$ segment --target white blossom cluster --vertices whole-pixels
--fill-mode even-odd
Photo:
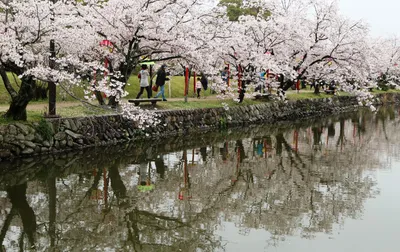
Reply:
[[[136,127],[140,130],[144,130],[149,127],[159,125],[161,122],[159,116],[156,111],[148,110],[146,110],[134,105],[125,103],[121,103],[121,114],[127,119],[132,120],[135,124]]]

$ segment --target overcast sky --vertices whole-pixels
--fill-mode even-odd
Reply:
[[[400,37],[400,0],[339,0],[339,4],[341,13],[353,19],[362,19],[370,24],[371,35],[374,36],[390,37],[394,35]]]

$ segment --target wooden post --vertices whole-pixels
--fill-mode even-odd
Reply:
[[[194,157],[195,151],[196,150],[192,149],[192,166],[194,166]]]
[[[150,86],[150,97],[153,97],[153,93],[151,92],[153,92],[152,88],[153,82],[153,67],[151,64],[150,67],[149,71],[150,77],[150,84],[149,82]]]
[[[172,93],[171,88],[171,82],[172,76],[169,77],[170,80],[168,82],[169,96],[170,99],[172,97],[171,94]]]
[[[230,85],[230,64],[227,65],[228,69],[227,78],[227,84],[229,88]]]
[[[57,201],[57,195],[56,178],[52,173],[51,175],[47,180],[48,197],[49,213],[49,221],[48,234],[50,238],[50,247],[50,251],[55,248],[56,244],[56,231]]]
[[[148,170],[147,174],[146,185],[149,186],[151,185],[151,162],[149,162],[148,165]]]
[[[295,141],[294,145],[294,149],[297,154],[298,150],[298,132],[296,129],[294,132],[294,143]]]
[[[191,198],[190,193],[188,190],[190,189],[190,185],[188,185],[188,180],[189,176],[187,164],[188,164],[187,155],[187,150],[184,150],[183,153],[183,168],[184,184],[183,189],[181,186],[180,191],[178,197],[179,200],[184,200],[185,198],[185,194],[187,195],[186,199],[190,199]]]
[[[186,104],[187,101],[188,90],[189,80],[189,71],[187,67],[185,69],[185,83],[184,96],[184,100]]]
[[[195,95],[196,93],[196,72],[194,72],[194,76],[193,89]]]
[[[56,117],[56,86],[53,80],[48,82],[49,94],[49,107],[48,116],[51,117]],[[49,67],[52,69],[56,68],[55,67],[55,59],[56,55],[55,48],[55,43],[54,39],[50,39],[50,50]],[[55,10],[51,9],[51,22],[54,22],[54,11]],[[56,0],[51,1],[53,5],[55,4]],[[54,8],[54,6],[51,7]]]
[[[267,155],[267,142],[264,138],[263,142],[264,154],[264,155],[265,160],[268,156]]]
[[[104,196],[103,194],[104,203],[105,207],[103,208],[107,209],[108,203],[108,186],[107,171],[104,167],[103,169],[103,182]]]
[[[238,66],[238,91],[240,94],[242,87],[242,79],[241,81],[242,75],[242,69],[240,63]]]

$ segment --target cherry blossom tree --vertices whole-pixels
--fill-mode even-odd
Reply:
[[[10,108],[4,116],[17,120],[26,120],[26,106],[31,101],[36,85],[36,80],[53,81],[58,84],[65,82],[77,84],[81,83],[80,76],[97,63],[92,61],[87,63],[83,61],[80,56],[95,40],[95,30],[90,30],[85,24],[85,20],[80,16],[75,2],[64,2],[60,1],[54,4],[44,0],[25,0],[23,1],[5,1],[0,3],[0,8],[4,10],[0,15],[0,73],[4,84],[11,98]],[[55,39],[57,44],[56,48],[57,53],[56,65],[53,70],[49,68],[49,45],[51,39]],[[22,80],[18,90],[12,85],[7,73],[16,74]],[[87,38],[82,40],[83,36]]]
[[[373,85],[375,81],[381,89],[388,89],[389,86],[397,88],[399,83],[400,69],[399,65],[400,59],[400,48],[398,38],[394,37],[395,38],[383,39],[382,38],[376,39],[371,39],[369,46],[369,51],[366,63],[370,68],[370,75],[372,83],[370,84]]]
[[[87,89],[87,98],[91,98],[95,92],[104,92],[110,99],[110,105],[116,105],[125,94],[124,88],[136,65],[149,59],[153,61],[164,61],[178,58],[197,66],[200,61],[205,67],[208,47],[212,40],[218,38],[218,27],[223,20],[215,18],[221,14],[219,10],[210,6],[207,0],[163,1],[132,1],[118,0],[105,2],[101,1],[60,1],[54,4],[41,0],[26,0],[15,2],[2,2],[1,24],[0,28],[4,36],[0,37],[1,55],[1,76],[12,99],[12,103],[6,116],[18,120],[26,120],[26,106],[32,98],[36,80],[53,81],[63,89],[78,85]],[[49,68],[49,42],[52,38],[57,42],[56,65],[54,69]],[[7,71],[18,75],[22,81],[20,89],[16,91],[7,76]],[[92,78],[95,72],[105,72],[100,81]],[[102,40],[108,42],[107,47],[100,46]],[[109,62],[108,66],[101,65],[104,58]]]
[[[314,11],[310,20],[305,21],[304,27],[308,27],[303,31],[302,42],[297,44],[301,46],[293,49],[292,62],[294,68],[298,73],[296,79],[298,80],[303,77],[338,81],[345,85],[348,78],[355,78],[361,81],[365,81],[368,76],[368,71],[364,68],[362,63],[364,60],[367,47],[366,42],[368,31],[366,25],[359,21],[354,21],[340,16],[338,12],[336,2],[327,3],[318,1],[313,1],[310,6]]]
[[[162,0],[152,1],[143,0],[137,1],[117,0],[99,4],[95,1],[88,1],[87,6],[91,18],[87,21],[106,39],[112,42],[113,51],[104,55],[109,59],[110,65],[108,71],[115,73],[111,79],[112,91],[109,104],[115,106],[123,94],[126,83],[137,65],[150,60],[155,62],[178,59],[195,65],[199,62],[204,62],[207,54],[202,53],[215,38],[216,34],[218,21],[216,18],[219,12],[209,6],[209,1],[203,0],[161,1]]]
[[[360,21],[353,21],[340,15],[335,1],[310,1],[295,0],[291,1],[248,1],[249,6],[262,6],[272,15],[267,18],[261,15],[255,16],[243,16],[239,18],[239,22],[233,23],[231,32],[236,34],[234,39],[227,42],[232,50],[224,55],[225,59],[236,65],[253,65],[257,70],[267,69],[271,72],[284,74],[288,82],[270,83],[285,90],[289,89],[294,82],[303,78],[314,79],[334,80],[339,82],[343,85],[348,85],[348,79],[356,79],[360,82],[366,81],[369,76],[369,72],[364,63],[368,46],[366,42],[368,33],[367,25]],[[259,77],[253,73],[252,82],[257,84]]]
[[[378,72],[396,76],[398,56],[396,41],[369,43],[367,24],[341,16],[335,0],[272,0],[226,1],[218,7],[213,0],[156,0],[152,1],[144,0],[133,1],[125,0],[100,1],[96,0],[74,1],[59,1],[54,4],[46,0],[29,0],[15,1],[1,0],[0,5],[0,74],[12,101],[6,116],[17,120],[26,120],[26,106],[32,98],[36,80],[55,82],[63,90],[78,85],[86,90],[86,97],[90,99],[100,92],[109,97],[109,105],[115,107],[126,93],[125,87],[129,78],[139,64],[151,61],[167,63],[172,67],[189,66],[195,70],[214,75],[214,89],[219,90],[222,98],[236,98],[239,90],[239,99],[243,100],[245,92],[265,85],[285,91],[300,79],[334,81],[347,91],[356,92],[377,77]],[[229,75],[235,77],[229,86],[221,80],[218,72],[226,64],[230,64]],[[55,67],[49,68],[50,40],[56,40]],[[232,3],[243,10],[242,14],[230,21],[227,12]],[[22,81],[18,90],[12,85],[7,73],[18,75]],[[281,78],[264,80],[258,74],[262,70]],[[137,108],[129,118],[136,118],[142,111]]]

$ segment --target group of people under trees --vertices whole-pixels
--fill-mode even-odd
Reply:
[[[257,74],[254,67],[252,67],[244,69],[243,76],[253,76],[253,78],[244,77],[241,81],[241,84],[239,90],[239,102],[243,101],[247,86],[252,83],[256,84],[254,91],[257,92],[263,93],[263,90],[267,90],[269,94],[271,91],[271,85],[268,86],[267,79],[274,78],[279,84],[279,89],[284,91],[290,88],[294,90],[297,89],[305,89],[309,84],[310,89],[314,89],[314,93],[318,94],[322,88],[326,93],[335,94],[337,88],[334,80],[328,83],[324,80],[318,79],[309,79],[303,78],[299,81],[295,80],[285,80],[284,74],[273,74],[263,69]],[[165,63],[159,68],[156,74],[157,76],[155,86],[151,87],[149,79],[155,77],[150,75],[147,64],[142,64],[138,75],[140,86],[140,90],[136,97],[138,100],[146,89],[148,99],[152,97],[152,91],[159,91],[153,98],[157,98],[161,96],[163,101],[167,101],[165,94],[165,84],[169,79],[167,75]],[[201,72],[201,77],[197,77],[195,86],[196,90],[197,98],[200,98],[202,89],[207,90],[208,84],[208,80],[205,74]],[[221,79],[226,86],[229,86],[229,68],[225,67],[221,72]],[[222,89],[221,93],[224,93],[224,89]]]
[[[143,93],[145,89],[147,93],[147,96],[150,100],[152,93],[152,88],[150,87],[149,78],[153,78],[152,77],[148,71],[148,66],[145,64],[143,64],[140,71],[138,75],[140,86],[140,90],[136,97],[138,100]],[[158,90],[158,86],[161,90],[156,94],[154,98],[159,98],[157,97],[161,96],[163,101],[167,101],[165,97],[165,82],[170,79],[167,76],[166,70],[166,66],[164,63],[159,69],[157,72],[156,85],[154,91]]]
[[[295,90],[306,89],[308,85],[310,89],[314,89],[314,94],[319,94],[321,89],[328,94],[336,95],[337,87],[335,80],[328,82],[325,80],[316,78],[308,79],[304,77],[298,80],[286,79],[283,73],[277,74],[271,73],[263,69],[259,72],[257,72],[255,67],[251,65],[243,69],[245,70],[241,73],[242,78],[241,83],[239,90],[239,102],[243,101],[244,94],[246,91],[246,87],[251,84],[255,85],[254,91],[261,93],[267,93],[271,94],[272,86],[271,82],[277,82],[278,96],[280,91],[283,95],[286,90],[290,89]],[[225,67],[221,74],[222,81],[228,86],[229,73],[227,72],[229,71],[228,67]]]
[[[148,67],[146,64],[142,64],[141,69],[138,74],[139,82],[140,86],[140,90],[136,97],[138,100],[146,89],[148,99],[150,99],[152,95],[152,91],[159,91],[153,98],[157,98],[161,96],[163,101],[167,101],[165,94],[165,84],[169,79],[167,76],[166,68],[166,64],[163,64],[159,69],[156,74],[157,75],[155,84],[152,88],[149,82],[149,78],[153,78],[148,71]],[[202,76],[197,78],[196,89],[197,94],[197,98],[200,98],[200,94],[202,89],[207,90],[208,84],[208,79],[203,73]],[[160,91],[157,90],[160,88]]]
[[[276,75],[268,73],[264,70],[259,73],[261,83],[255,88],[255,92],[260,91],[260,92],[266,88],[270,91],[270,87],[266,82],[266,78],[274,78],[279,84],[279,89],[285,90],[290,89],[295,90],[306,89],[308,85],[310,89],[314,89],[314,94],[319,94],[321,89],[330,94],[335,94],[337,87],[335,81],[326,82],[326,80],[313,78],[309,79],[303,77],[298,80],[286,80],[283,74]]]

